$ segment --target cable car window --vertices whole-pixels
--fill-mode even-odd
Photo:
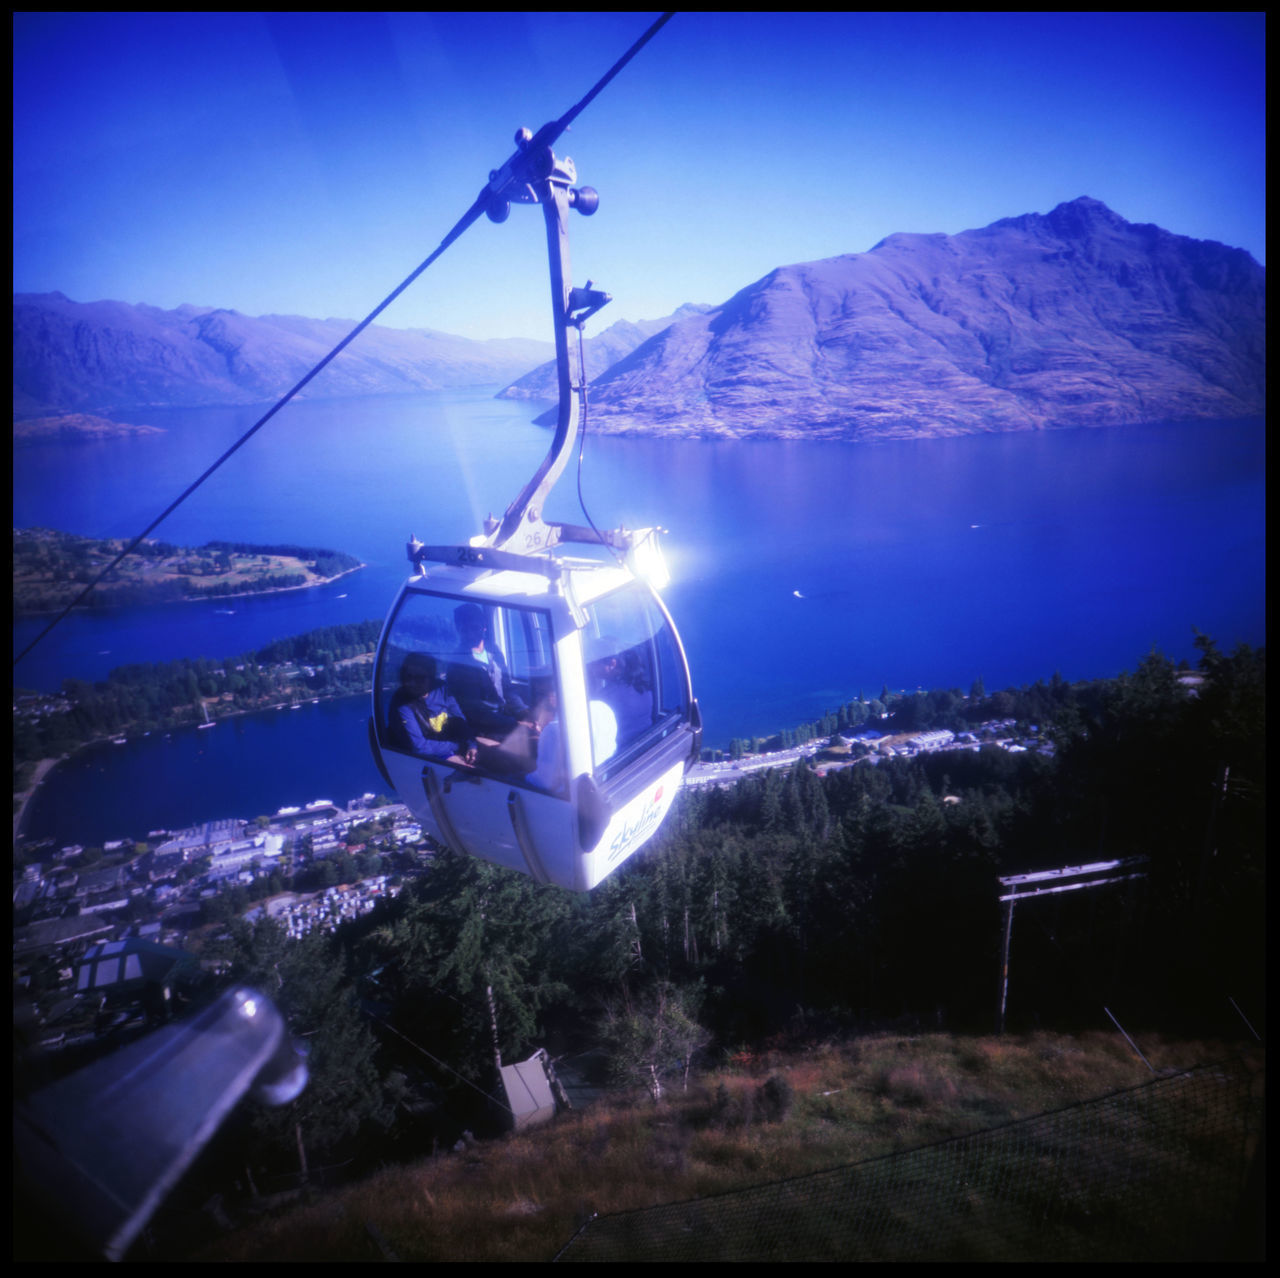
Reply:
[[[539,769],[564,771],[556,752],[562,747],[549,742],[539,758],[534,724],[545,722],[554,713],[555,671],[550,617],[541,610],[477,603],[454,597],[410,590],[405,596],[388,630],[378,665],[379,734],[388,748],[430,759],[472,767],[521,782]]]
[[[684,660],[668,619],[646,588],[636,583],[606,596],[586,608],[587,623],[582,636],[591,719],[593,754],[597,778],[605,779],[637,756],[645,743],[673,728],[688,717],[690,697]]]

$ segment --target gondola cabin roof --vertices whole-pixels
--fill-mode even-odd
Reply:
[[[495,599],[514,599],[527,595],[557,594],[557,581],[571,580],[574,589],[582,593],[582,602],[587,603],[636,578],[618,564],[544,554],[529,557],[528,570],[502,569],[496,570],[468,563],[433,563],[411,579],[411,584],[442,585],[451,580],[461,589],[474,594],[492,594]]]
[[[540,555],[531,557],[527,571],[508,569],[494,570],[475,565],[431,564],[406,582],[407,588],[449,592],[511,604],[541,602],[565,593],[566,585],[576,603],[586,605],[637,579],[626,569],[616,564],[565,556]]]

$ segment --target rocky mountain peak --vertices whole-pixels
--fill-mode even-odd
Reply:
[[[1030,213],[954,235],[898,232],[869,251],[777,268],[708,314],[673,324],[598,379],[591,392],[596,430],[747,437],[874,439],[1256,415],[1265,406],[1265,271],[1245,251],[1128,222],[1096,199],[1081,196],[1044,214]]]

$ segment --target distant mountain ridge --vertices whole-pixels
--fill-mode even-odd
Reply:
[[[184,306],[171,311],[112,301],[78,303],[56,293],[13,296],[14,417],[23,418],[58,412],[100,412],[161,406],[255,403],[273,400],[295,384],[356,325],[354,321],[276,315],[251,318],[230,310]],[[373,325],[302,392],[316,398],[415,392],[507,382],[554,354],[552,343],[520,339],[477,341],[424,329],[397,330]]]
[[[670,315],[659,319],[635,322],[621,319],[598,334],[583,340],[583,356],[588,382],[593,381],[649,338],[683,319],[704,314],[716,309],[710,305],[686,303]],[[499,392],[498,398],[532,400],[558,400],[558,383],[556,365],[553,359],[536,368]],[[576,348],[570,351],[571,362],[576,374]]]
[[[1098,201],[1084,196],[1043,214],[1025,214],[957,235],[894,233],[866,252],[779,267],[715,308],[687,305],[663,320],[617,323],[585,342],[593,431],[713,438],[822,438],[864,440],[1259,415],[1265,411],[1265,270],[1245,251],[1126,221]],[[57,294],[14,296],[14,419],[137,408],[268,401],[293,385],[354,326],[351,321],[282,316],[246,317],[233,311],[185,306],[172,311],[115,302],[80,304]],[[522,340],[480,342],[430,331],[372,327],[307,388],[313,397],[359,396],[508,383],[500,395],[515,399],[556,399],[552,344]]]
[[[1129,223],[1098,201],[1085,197],[1060,205],[1047,215],[1027,214],[957,235],[893,234],[866,253],[780,267],[708,313],[679,321],[650,339],[595,380],[590,390],[594,431],[684,436],[876,439],[1258,415],[1265,411],[1265,271],[1246,251],[1174,235],[1155,226]]]

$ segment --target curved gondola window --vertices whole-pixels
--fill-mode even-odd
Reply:
[[[587,623],[582,635],[596,775],[602,781],[622,770],[648,746],[689,719],[690,693],[684,656],[668,619],[648,588],[636,583],[611,593],[585,608]]]
[[[457,596],[411,591],[403,599],[387,631],[377,668],[378,732],[385,747],[440,762],[459,762],[459,747],[476,743],[475,767],[520,783],[540,766],[551,767],[545,757],[540,761],[530,723],[546,721],[554,712],[556,679],[551,619],[544,610],[473,602]]]

